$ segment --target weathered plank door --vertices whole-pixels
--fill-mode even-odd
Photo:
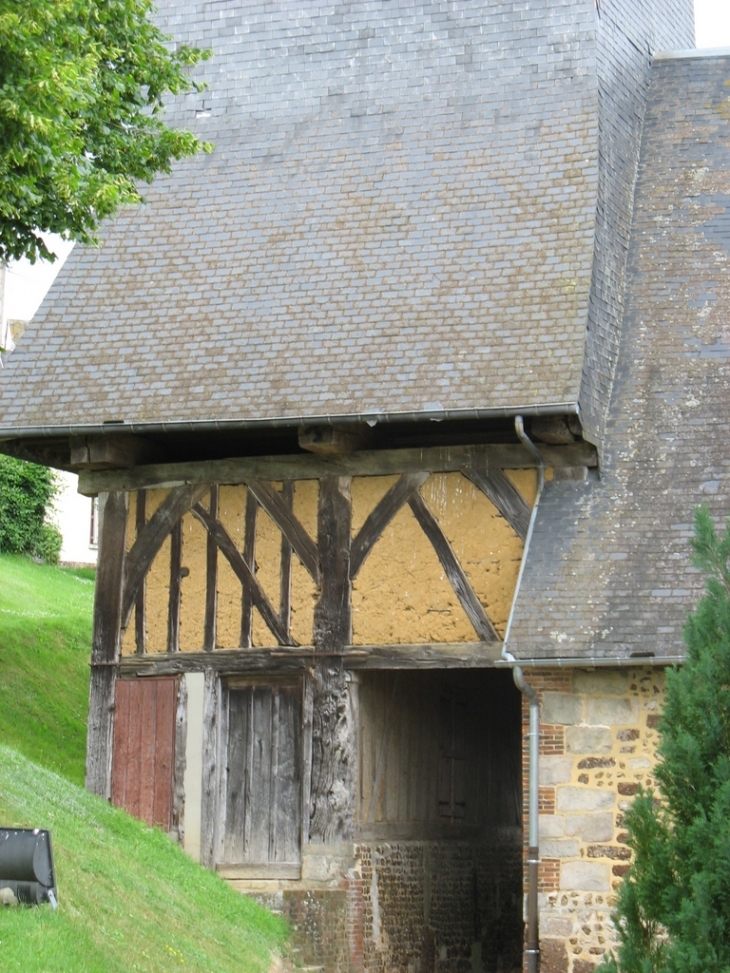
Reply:
[[[112,803],[149,824],[170,830],[172,825],[173,783],[176,714],[178,691],[178,679],[173,676],[129,680],[117,680],[114,725],[111,793]]]
[[[276,874],[298,869],[301,861],[302,755],[302,690],[300,685],[286,684],[235,685],[228,689],[228,732],[224,810],[220,865],[243,866],[247,872],[261,867],[262,873]]]

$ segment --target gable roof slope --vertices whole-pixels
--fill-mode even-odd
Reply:
[[[729,403],[730,395],[730,142],[728,138],[730,53],[719,56],[681,55],[654,61],[636,194],[628,271],[626,309],[600,482],[547,484],[541,501],[511,631],[510,650],[521,658],[606,658],[648,654],[666,658],[683,654],[683,623],[703,589],[703,579],[690,565],[693,507],[704,502],[720,524],[730,513]]]

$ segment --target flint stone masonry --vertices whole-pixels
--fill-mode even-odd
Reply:
[[[631,856],[620,821],[638,785],[652,786],[658,736],[655,728],[663,697],[664,677],[663,670],[637,667],[615,671],[605,668],[593,671],[544,668],[527,672],[527,678],[537,691],[541,704],[541,763],[544,767],[541,791],[540,836],[540,909],[541,947],[547,943],[547,967],[555,973],[575,973],[594,968],[606,950],[615,947],[615,933],[609,917],[615,894]],[[580,711],[583,721],[598,712],[601,717],[611,716],[633,722],[600,726],[580,724],[556,731],[554,699],[563,713],[570,709],[565,698],[573,700],[573,713]],[[523,707],[523,743],[526,758],[528,741],[528,709]]]

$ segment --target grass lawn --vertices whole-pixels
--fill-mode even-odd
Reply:
[[[10,908],[0,910],[0,969],[13,973],[162,973],[186,970],[205,973],[267,973],[273,954],[284,949],[286,924],[192,862],[158,830],[151,829],[63,778],[0,746],[0,825],[51,829],[60,908],[55,913],[49,906]]]
[[[26,557],[0,554],[0,741],[78,783],[83,783],[94,579],[94,572],[88,569],[76,570],[41,565]]]

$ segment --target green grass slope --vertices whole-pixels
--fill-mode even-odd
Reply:
[[[149,828],[79,787],[4,747],[0,747],[0,826],[41,827],[51,829],[59,899],[58,912],[48,906],[11,908],[0,910],[0,969],[9,973],[164,973],[187,970],[202,973],[263,973],[271,967],[272,954],[282,950],[287,930],[283,921],[231,889],[215,875],[194,864],[158,830]]]
[[[39,564],[22,556],[0,555],[0,741],[79,783],[83,782],[94,581],[92,571],[63,569]]]

